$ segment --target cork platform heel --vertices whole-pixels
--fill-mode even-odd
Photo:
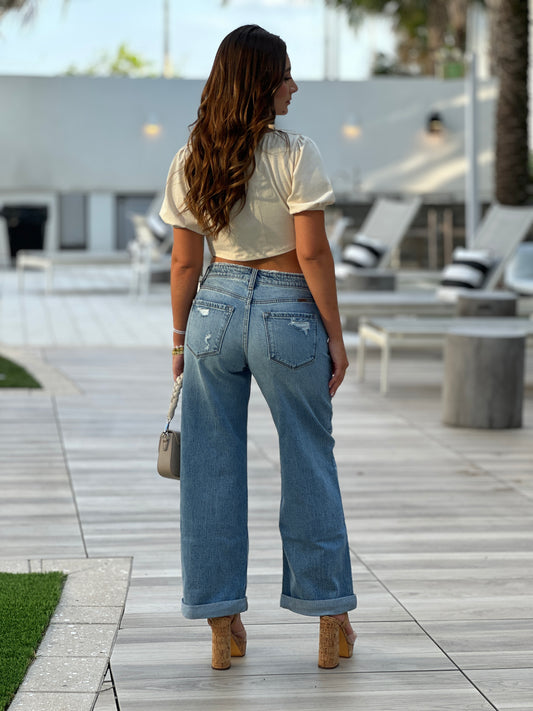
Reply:
[[[329,616],[324,616],[320,618],[319,654],[318,663],[319,668],[331,669],[337,667],[339,663],[339,657],[348,658],[352,657],[353,651],[354,643],[349,641],[346,629],[346,625],[348,621],[348,614],[346,613],[342,621],[335,617]]]
[[[241,657],[245,655],[246,649],[246,636],[239,637],[231,633],[231,625],[234,620],[235,616],[224,616],[226,617],[209,618],[208,621],[212,631],[212,669],[223,670],[230,668],[231,664],[231,657]]]

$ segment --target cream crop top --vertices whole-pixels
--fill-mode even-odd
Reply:
[[[295,234],[292,214],[310,210],[321,210],[334,202],[334,195],[318,149],[312,140],[301,135],[275,130],[264,135],[256,152],[256,168],[248,183],[246,201],[243,209],[232,218],[230,228],[222,231],[214,238],[207,238],[211,255],[236,261],[247,261],[282,254],[295,249]],[[183,162],[188,149],[186,145],[176,155],[170,167],[160,216],[164,222],[202,234],[202,230],[191,213],[184,206],[187,187],[183,172]]]

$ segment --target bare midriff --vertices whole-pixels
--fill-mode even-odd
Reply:
[[[296,250],[292,250],[282,254],[249,261],[242,261],[230,260],[219,257],[214,257],[211,262],[219,262],[251,267],[257,269],[262,269],[293,273],[302,273],[296,254]]]

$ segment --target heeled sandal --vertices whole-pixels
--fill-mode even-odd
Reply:
[[[245,655],[246,651],[246,633],[244,637],[239,637],[231,632],[231,625],[235,619],[235,615],[207,619],[208,623],[212,630],[212,669],[223,670],[230,668],[231,664],[231,657],[241,657]]]
[[[346,626],[348,622],[348,616],[347,612],[342,621],[335,617],[331,616],[324,616],[320,618],[319,654],[318,665],[321,668],[329,669],[337,667],[339,663],[339,657],[348,658],[352,657],[354,644],[348,640],[348,634]]]

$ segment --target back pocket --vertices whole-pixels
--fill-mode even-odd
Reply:
[[[295,369],[312,362],[316,356],[317,332],[317,315],[310,313],[289,313],[267,312],[264,316],[270,359],[285,366]]]
[[[187,326],[187,347],[198,357],[218,354],[222,346],[224,336],[234,310],[233,306],[202,300],[195,300],[192,305]]]

